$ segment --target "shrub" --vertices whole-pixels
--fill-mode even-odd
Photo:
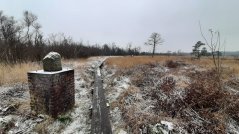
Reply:
[[[180,65],[176,62],[171,60],[167,60],[165,63],[165,66],[171,68],[176,68]]]

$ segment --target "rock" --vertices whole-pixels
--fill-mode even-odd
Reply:
[[[55,52],[51,52],[47,54],[43,59],[43,67],[44,71],[50,71],[48,72],[54,71],[58,71],[62,70],[61,59],[61,57],[59,53]]]

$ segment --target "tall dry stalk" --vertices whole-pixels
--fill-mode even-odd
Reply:
[[[218,31],[214,31],[211,29],[209,29],[210,35],[209,42],[208,40],[204,35],[202,31],[202,28],[200,22],[199,23],[199,24],[201,35],[205,41],[207,46],[208,46],[211,52],[213,64],[214,64],[214,68],[217,74],[217,78],[219,83],[220,84],[222,72],[222,60],[220,55],[221,45],[220,36],[220,32]]]

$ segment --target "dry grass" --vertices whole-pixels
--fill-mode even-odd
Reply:
[[[62,62],[63,68],[64,66],[75,67],[76,68],[81,65],[85,63],[90,59],[86,58],[79,58],[77,59],[63,59]]]
[[[159,116],[149,113],[145,113],[141,111],[140,110],[136,103],[140,101],[136,96],[133,96],[136,94],[140,92],[141,91],[137,88],[133,87],[129,87],[127,91],[122,92],[117,100],[118,101],[113,102],[113,104],[115,107],[119,107],[122,112],[122,117],[126,124],[123,128],[127,129],[134,134],[139,134],[140,132],[139,130],[143,128],[146,124],[150,124],[150,123],[154,124],[160,121],[160,120]],[[132,101],[128,101],[131,100],[128,98],[133,98]],[[129,127],[131,128],[128,128]]]
[[[186,64],[190,64],[197,65],[201,67],[210,69],[211,68],[214,66],[211,58],[209,57],[204,57],[199,60],[194,60],[189,56],[156,56],[153,58],[150,56],[135,56],[133,57],[127,56],[123,57],[113,57],[109,58],[106,60],[106,64],[110,66],[116,66],[120,68],[130,68],[135,66],[138,65],[153,63],[157,62],[165,65],[166,61],[176,61],[185,62]],[[238,75],[239,73],[239,60],[237,60],[233,58],[227,57],[229,58],[224,58],[222,62],[225,69],[225,71],[231,70],[233,73]]]
[[[50,117],[46,117],[48,118],[44,120],[44,121],[37,124],[34,129],[34,132],[36,132],[40,134],[48,133],[47,127],[54,122],[54,119]]]
[[[184,74],[190,78],[190,83],[183,89],[185,94],[181,96],[179,91],[183,90],[175,85],[178,81],[175,83],[172,79],[175,77],[167,77],[167,79],[163,79],[162,78],[163,82],[157,86],[156,86],[151,78],[157,78],[157,72],[150,73],[150,64],[142,66],[139,66],[132,69],[124,69],[129,71],[133,70],[137,70],[143,76],[138,76],[139,73],[130,74],[131,76],[135,75],[136,79],[131,83],[137,87],[131,86],[128,90],[124,91],[117,100],[118,104],[114,102],[114,106],[119,107],[122,112],[122,116],[126,124],[132,129],[133,133],[139,133],[139,129],[146,125],[155,123],[159,122],[162,117],[166,117],[184,122],[183,123],[182,127],[189,133],[224,133],[226,130],[226,122],[228,118],[232,118],[237,121],[239,120],[238,109],[239,109],[238,96],[232,95],[224,90],[220,90],[222,89],[216,80],[217,75],[213,70],[205,71],[191,71],[193,72],[188,71]],[[126,100],[139,92],[140,92],[145,100],[150,100],[146,96],[150,96],[152,100],[157,100],[151,103],[155,106],[153,108],[155,112],[151,114],[147,113],[144,113],[142,109],[138,109],[137,107],[140,103],[137,104],[137,101],[131,101],[131,104]],[[170,66],[174,64],[175,63],[170,63]],[[148,90],[144,93],[143,90]],[[201,124],[197,122],[204,122]],[[169,72],[173,74],[173,71]],[[135,98],[130,100],[136,100]],[[142,100],[138,101],[142,103]],[[137,84],[138,82],[142,85]]]
[[[41,68],[39,64],[35,63],[22,63],[20,64],[21,63],[14,65],[10,65],[0,64],[0,85],[6,84],[10,84],[20,82],[27,82],[27,72],[33,70],[37,70]]]
[[[111,66],[116,66],[122,68],[130,68],[136,66],[134,65],[145,64],[157,62],[164,62],[168,60],[175,60],[179,58],[172,56],[156,56],[153,58],[150,56],[136,56],[132,57],[130,56],[126,56],[124,57],[113,57],[109,58],[106,60],[106,64],[107,64]]]
[[[227,120],[231,118],[238,122],[239,118],[238,110],[239,108],[238,95],[233,95],[225,90],[221,90],[224,85],[220,85],[217,81],[217,76],[214,70],[210,68],[214,66],[210,58],[203,58],[200,60],[193,60],[189,57],[163,56],[157,56],[153,58],[145,56],[137,56],[135,57],[111,57],[105,62],[109,66],[116,66],[125,71],[120,73],[122,75],[130,76],[132,85],[129,89],[122,92],[117,101],[113,103],[113,107],[119,107],[122,113],[122,115],[127,127],[131,128],[133,133],[140,133],[139,131],[143,126],[156,123],[160,121],[162,117],[166,117],[179,120],[183,124],[177,124],[182,126],[189,133],[225,133],[227,126]],[[230,75],[239,74],[239,61],[228,57],[223,60],[223,75]],[[182,88],[177,86],[178,81],[172,83],[167,81],[174,78],[175,77],[167,77],[167,79],[162,79],[164,83],[157,84],[157,78],[160,78],[167,73],[171,73],[177,77],[182,75],[191,80]],[[143,110],[137,107],[144,98],[144,100],[153,100],[156,102],[152,102],[154,113],[142,113]],[[162,74],[151,68],[155,68],[157,64],[150,64],[158,62],[162,65],[171,68],[168,72]],[[142,100],[132,99],[131,103],[128,103],[128,98],[132,98],[139,92],[142,94],[143,98]],[[232,84],[237,88],[238,86],[238,82],[233,80]],[[202,72],[200,68],[205,68]],[[144,66],[135,66],[141,64]],[[179,69],[184,70],[181,73]],[[227,81],[231,79],[224,78]],[[184,93],[179,91],[184,90]],[[176,74],[175,71],[180,73]],[[186,65],[190,63],[190,66]],[[185,78],[184,82],[187,82]],[[183,96],[180,96],[181,92]],[[197,67],[191,66],[196,65]],[[231,78],[235,77],[227,77]],[[136,72],[138,73],[131,73]]]
[[[22,83],[27,82],[27,72],[30,71],[36,70],[40,70],[42,69],[42,65],[34,62],[29,62],[27,63],[20,63],[13,65],[9,65],[1,64],[0,62],[0,86],[6,84],[11,84],[20,82]],[[63,67],[68,67],[75,68],[85,63],[88,59],[75,59],[67,60],[63,59],[62,62]]]

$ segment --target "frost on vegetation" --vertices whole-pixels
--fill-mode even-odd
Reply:
[[[138,133],[146,131],[141,127],[151,128],[152,134],[161,133],[221,133],[219,132],[228,133],[239,133],[239,128],[237,122],[233,119],[228,122],[224,119],[229,115],[220,114],[220,110],[228,100],[228,101],[233,108],[225,110],[234,116],[238,115],[235,110],[237,103],[234,104],[232,100],[237,98],[237,96],[220,99],[224,96],[230,95],[225,92],[216,92],[215,82],[213,78],[214,76],[210,70],[204,71],[206,70],[197,66],[191,65],[180,66],[180,70],[159,66],[155,65],[143,65],[128,69],[117,71],[113,74],[107,72],[111,69],[106,70],[103,74],[104,78],[108,78],[104,82],[106,81],[107,97],[114,101],[114,106],[111,111],[114,132],[117,132],[123,128],[126,128],[116,124],[126,124],[123,126],[127,126],[127,132]],[[154,124],[158,124],[149,127],[149,124]],[[135,88],[133,91],[131,87]],[[161,121],[163,120],[170,120],[168,121]],[[216,108],[219,106],[220,109]]]
[[[94,81],[94,75],[95,67],[100,65],[105,58],[92,58],[85,63],[86,64],[78,65],[80,63],[76,63],[70,64],[68,63],[64,65],[66,67],[75,68],[75,107],[71,110],[63,115],[63,117],[59,117],[54,120],[47,116],[35,115],[30,114],[30,109],[29,102],[30,98],[27,84],[23,85],[16,84],[12,86],[6,87],[0,87],[0,100],[1,98],[0,107],[0,132],[7,133],[68,133],[79,133],[81,134],[90,133],[90,125],[91,121],[89,115],[89,109],[91,105],[91,94],[90,94],[92,86],[92,81]],[[22,102],[24,102],[24,112],[20,113],[18,108],[22,106]]]
[[[239,127],[238,123],[234,120],[230,119],[228,119],[227,126],[226,130],[228,134],[239,134]]]
[[[109,95],[106,97],[108,98],[110,102],[112,102],[116,100],[117,100],[117,99],[122,92],[128,89],[130,85],[130,81],[129,78],[125,77],[118,77],[114,79],[113,80],[113,85],[114,85],[111,89]]]
[[[149,125],[149,130],[148,130],[150,134],[170,134],[174,128],[173,123],[166,121],[161,121],[161,123],[158,123],[154,125]]]
[[[112,111],[111,109],[110,116],[111,114],[112,127],[112,131],[116,133],[118,133],[119,130],[122,130],[120,128],[126,125],[125,124],[125,123],[122,119],[121,115],[122,113],[120,109],[118,108],[120,107],[115,107]]]
[[[115,132],[118,134],[127,134],[127,132],[121,129],[120,128],[119,132]]]

